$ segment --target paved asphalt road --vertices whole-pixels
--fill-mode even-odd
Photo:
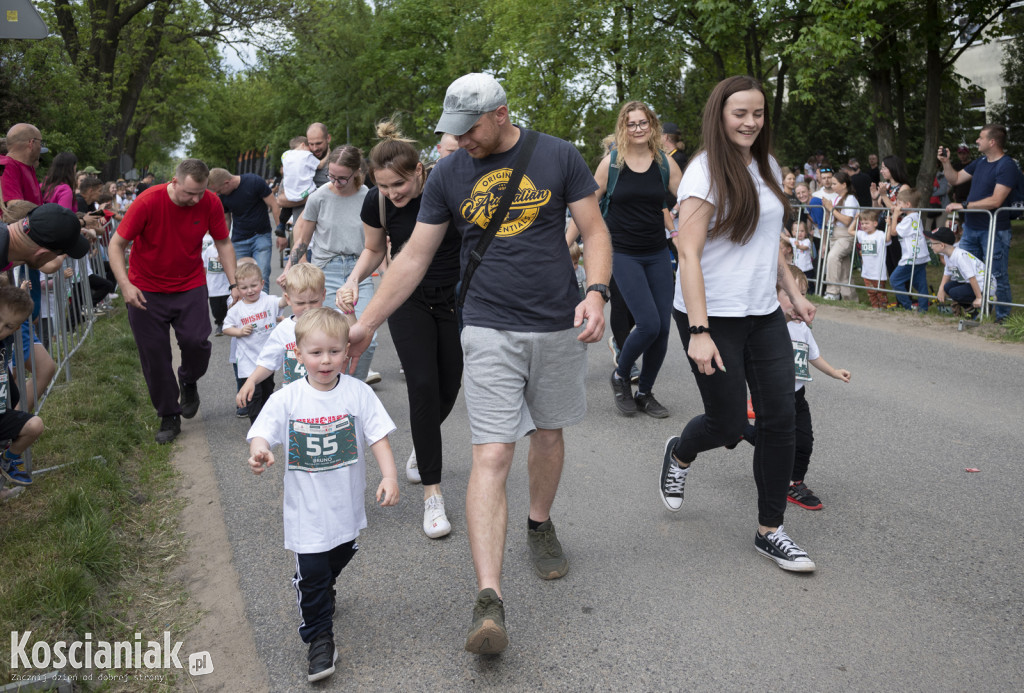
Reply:
[[[1024,476],[1020,468],[1024,446],[1024,348],[991,346],[965,334],[937,337],[932,329],[900,327],[893,318],[849,320],[823,307],[814,333],[827,360],[854,373],[848,386],[814,371],[807,395],[814,415],[816,448],[807,482],[826,504],[820,513],[789,506],[785,527],[819,565],[812,575],[787,574],[753,550],[756,503],[749,445],[704,454],[693,466],[682,512],[669,513],[658,498],[657,483],[664,442],[702,408],[676,336],[654,392],[673,414],[667,421],[617,415],[609,386],[610,354],[604,342],[590,347],[586,422],[566,432],[567,461],[553,517],[572,566],[566,578],[548,583],[535,577],[528,563],[526,442],[520,443],[509,483],[510,519],[503,583],[511,645],[502,656],[480,658],[462,650],[476,591],[463,513],[471,450],[462,398],[444,426],[446,462],[443,488],[453,531],[445,540],[428,540],[421,531],[422,491],[400,477],[401,499],[397,508],[368,507],[369,528],[360,536],[361,551],[340,577],[335,632],[340,655],[335,676],[316,688],[327,690],[777,690],[781,691],[880,690],[913,691],[1020,690],[1024,681],[1024,532]],[[229,536],[250,623],[274,691],[305,690],[305,647],[298,637],[291,554],[282,548],[281,467],[255,479],[245,468],[247,422],[234,418],[227,338],[216,338],[212,370],[201,382],[203,420],[216,468]],[[411,451],[405,384],[385,327],[373,366],[385,379],[374,388],[399,427],[390,440],[400,465]],[[376,489],[380,472],[371,460],[367,489]]]

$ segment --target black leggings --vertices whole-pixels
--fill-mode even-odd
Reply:
[[[621,294],[613,276],[610,281],[609,288],[611,293],[609,319],[609,323],[617,348],[621,349],[627,338],[635,325],[634,319]]]
[[[708,317],[708,327],[728,372],[716,368],[712,376],[700,374],[693,360],[688,359],[703,401],[705,413],[691,419],[682,432],[673,454],[682,462],[692,462],[700,452],[737,443],[743,437],[747,424],[746,405],[748,384],[756,414],[757,444],[754,448],[753,471],[758,493],[758,522],[767,528],[782,525],[793,466],[795,446],[795,419],[793,389],[795,378],[792,344],[781,308],[769,315],[732,318]],[[685,349],[689,349],[688,315],[677,310],[672,311]]]
[[[453,408],[461,386],[463,359],[458,323],[455,310],[456,300],[455,285],[443,287],[419,287],[388,319],[392,340],[405,372],[409,400],[411,434],[423,485],[440,484],[442,472],[442,440],[440,427]]]

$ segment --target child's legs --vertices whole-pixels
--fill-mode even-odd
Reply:
[[[899,265],[892,273],[890,277],[890,282],[894,290],[898,292],[903,292],[907,291],[910,285],[910,281],[911,265]],[[896,299],[900,307],[907,310],[912,309],[912,301],[910,297],[901,293],[896,293]]]
[[[298,608],[302,620],[298,629],[302,642],[309,643],[322,633],[327,632],[333,637],[333,620],[335,596],[334,587],[336,579],[358,549],[357,543],[353,540],[322,553],[302,554],[296,553],[296,571],[291,583],[296,591]]]
[[[912,282],[915,293],[926,295],[929,293],[926,270],[928,262],[913,265],[913,275]],[[929,304],[929,299],[923,296],[918,298],[918,311],[923,312],[927,311]]]
[[[18,410],[10,410],[0,416],[0,440],[11,441],[7,450],[13,455],[20,455],[42,435],[44,428],[43,421],[37,416]]]
[[[884,293],[872,290],[872,288],[881,288],[883,284],[883,280],[875,280],[864,278],[863,280],[865,287],[870,287],[867,292],[871,306],[877,308],[884,308],[886,304],[886,298]]]
[[[222,326],[228,310],[228,296],[210,296],[209,299],[210,308],[216,325]]]
[[[252,398],[248,405],[248,415],[251,422],[255,423],[256,419],[267,401],[273,392],[274,388],[274,378],[272,374],[271,376],[256,385],[254,389]]]
[[[972,286],[968,283],[961,282],[947,281],[943,290],[953,301],[959,304],[970,307],[973,303],[976,297]]]
[[[805,396],[806,388],[801,388],[795,392],[795,423],[796,445],[793,470],[791,476],[792,481],[801,481],[805,478],[813,449],[813,432],[811,414]]]

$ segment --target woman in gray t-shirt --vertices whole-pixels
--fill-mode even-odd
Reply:
[[[328,183],[307,197],[304,209],[294,228],[294,245],[282,279],[291,263],[291,258],[305,258],[309,249],[311,263],[325,271],[326,294],[331,300],[352,272],[365,245],[360,211],[368,189],[363,183],[361,150],[352,145],[343,145],[333,150],[327,159]],[[359,284],[358,302],[355,307],[357,318],[361,317],[363,310],[373,296],[374,288],[372,278],[368,277]],[[376,342],[375,338],[359,361],[354,377],[367,382]],[[374,374],[373,382],[379,381],[379,375]]]

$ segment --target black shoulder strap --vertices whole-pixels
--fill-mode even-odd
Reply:
[[[466,298],[470,282],[488,247],[506,218],[538,139],[538,132],[531,130],[526,130],[522,148],[516,160],[514,168],[497,207],[488,224],[475,247],[471,253],[462,278],[460,291],[458,299],[458,307],[462,307]]]

